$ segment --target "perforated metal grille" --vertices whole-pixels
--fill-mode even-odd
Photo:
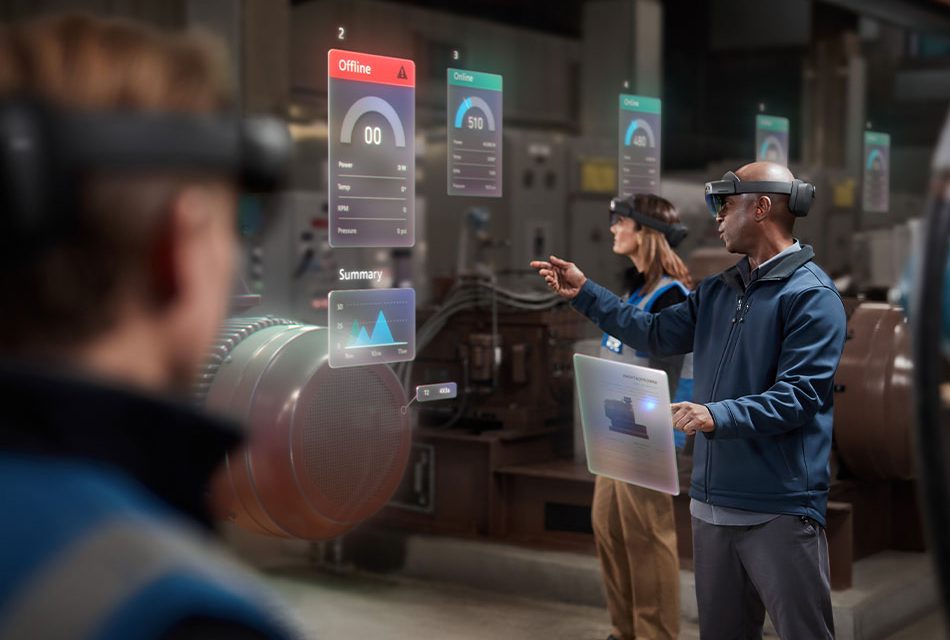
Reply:
[[[365,518],[376,511],[388,500],[401,478],[408,441],[408,422],[401,412],[403,399],[391,386],[387,386],[381,376],[393,376],[388,368],[380,366],[339,369],[326,368],[321,372],[319,388],[299,415],[294,427],[302,430],[303,466],[308,480],[325,500],[328,511],[324,515],[342,522]]]

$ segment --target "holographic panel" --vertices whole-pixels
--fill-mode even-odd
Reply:
[[[415,69],[413,61],[331,49],[328,53],[329,199],[329,244],[333,247],[408,247],[414,245],[415,141]]]
[[[412,288],[395,289],[374,289],[331,291],[329,295],[329,366],[335,368],[413,360],[415,353],[415,293]]]
[[[502,76],[498,75],[450,68],[447,72],[447,123],[448,141],[447,194],[453,196],[460,195],[490,197],[502,197]]]
[[[673,495],[679,495],[679,481],[675,453],[667,375],[664,371],[578,354],[574,354],[574,366],[589,470],[593,473]]]
[[[890,135],[886,133],[866,131],[864,139],[864,161],[862,169],[862,210],[867,213],[889,213],[889,201]]]
[[[660,184],[661,140],[661,102],[658,98],[621,94],[619,103],[618,178],[618,192],[621,197],[627,197],[636,193],[646,193],[659,194]]]
[[[774,162],[787,167],[788,161],[789,129],[789,120],[783,117],[760,114],[756,116],[756,160]]]

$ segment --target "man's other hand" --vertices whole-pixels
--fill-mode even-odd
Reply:
[[[698,432],[712,432],[715,428],[715,423],[708,408],[704,405],[689,402],[671,403],[673,427],[678,430],[682,431],[688,435],[692,435]]]
[[[563,260],[552,255],[548,261],[531,261],[530,266],[538,271],[551,289],[563,298],[572,299],[578,295],[587,278],[574,263]]]

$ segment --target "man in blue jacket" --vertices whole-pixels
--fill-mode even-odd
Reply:
[[[779,164],[752,163],[707,185],[707,199],[727,250],[744,256],[734,267],[701,282],[685,301],[655,314],[639,311],[585,276],[576,265],[552,256],[549,262],[532,262],[550,286],[601,328],[630,346],[659,355],[694,352],[694,401],[672,404],[674,428],[703,435],[696,439],[690,492],[694,547],[694,565],[701,634],[704,640],[761,637],[766,609],[782,638],[834,638],[828,555],[824,527],[830,477],[829,460],[832,439],[833,381],[845,340],[846,318],[841,299],[829,277],[813,262],[814,252],[793,239],[794,217],[806,214],[814,191]]]

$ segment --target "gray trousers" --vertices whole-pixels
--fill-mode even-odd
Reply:
[[[701,640],[744,640],[761,639],[766,609],[782,640],[818,640],[834,638],[834,626],[830,593],[830,574],[827,542],[824,529],[809,519],[784,515],[764,524],[752,526],[724,526],[710,524],[692,517],[694,565]]]

